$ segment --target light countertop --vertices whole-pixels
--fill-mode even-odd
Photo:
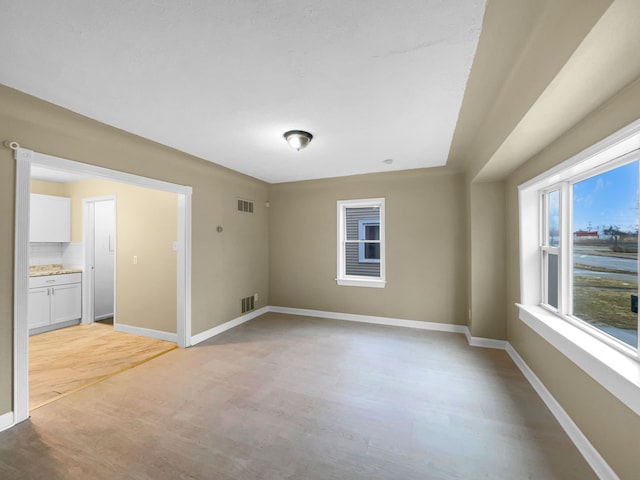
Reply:
[[[54,275],[66,274],[75,273],[82,273],[82,269],[78,268],[66,268],[59,264],[48,264],[46,265],[34,265],[29,267],[29,276],[32,277]]]

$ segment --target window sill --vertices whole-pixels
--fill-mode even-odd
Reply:
[[[337,278],[336,281],[338,285],[343,286],[369,287],[372,288],[385,288],[386,284],[386,281],[379,279],[372,279],[350,278]]]
[[[519,309],[519,318],[599,383],[623,403],[640,416],[640,362],[603,342],[586,332],[539,306],[515,304]]]

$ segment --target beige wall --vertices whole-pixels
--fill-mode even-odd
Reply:
[[[505,188],[502,182],[471,184],[469,194],[470,204],[469,208],[470,214],[469,242],[470,254],[470,295],[471,317],[469,325],[471,334],[476,337],[499,339],[506,339],[506,261],[505,250],[506,246],[505,227]]]
[[[601,386],[519,320],[514,304],[519,301],[518,212],[517,186],[563,161],[639,118],[640,114],[640,78],[630,85],[536,156],[531,159],[508,178],[506,185],[507,236],[508,339],[514,347],[563,407],[590,441],[622,479],[637,478],[640,467],[640,457],[637,453],[640,442],[640,417],[619,401]]]
[[[466,324],[467,297],[466,288],[466,208],[464,176],[444,169],[429,169],[272,185],[269,190],[270,208],[269,240],[270,248],[270,299],[272,305],[453,324]],[[386,270],[387,284],[384,289],[336,286],[337,238],[336,200],[341,200],[385,197],[386,229]]]
[[[31,180],[30,185],[30,189],[31,193],[56,196],[68,196],[66,184],[62,183],[42,181],[38,180]]]
[[[265,208],[267,185],[263,182],[96,122],[0,85],[0,124],[1,140],[17,141],[25,148],[69,159],[179,184],[193,186],[192,269],[192,333],[196,334],[240,316],[240,298],[255,293],[261,294],[256,309],[268,304],[268,273],[267,212]],[[12,409],[13,250],[15,193],[15,163],[10,150],[0,147],[0,415]],[[237,196],[255,201],[255,213],[251,215],[238,213],[235,209]],[[216,233],[216,225],[223,226],[224,232]]]
[[[116,266],[116,322],[121,324],[175,333],[177,325],[177,256],[172,247],[177,238],[177,216],[178,198],[177,194],[95,179],[88,179],[67,184],[69,195],[72,199],[72,241],[82,241],[82,200],[86,198],[112,195],[116,195],[116,226],[117,243]],[[137,256],[137,264],[133,264],[133,255]]]

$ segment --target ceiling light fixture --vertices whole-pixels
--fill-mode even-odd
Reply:
[[[313,138],[312,134],[305,131],[297,130],[292,130],[284,133],[283,136],[290,146],[298,151],[305,148]]]

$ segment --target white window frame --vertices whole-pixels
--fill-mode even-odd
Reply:
[[[563,201],[567,193],[561,185],[554,185],[542,191],[540,195],[541,209],[542,214],[540,220],[541,224],[540,231],[540,255],[542,284],[541,301],[542,305],[551,310],[557,312],[562,310],[566,304],[564,301],[563,294],[566,290],[562,280],[563,270],[562,266],[564,257],[562,247],[564,241],[562,228],[564,223],[565,216],[562,211]],[[559,242],[558,246],[551,246],[548,241],[549,237],[549,228],[547,215],[549,204],[549,194],[555,191],[559,191],[560,210],[559,221],[559,226],[561,230],[559,233]],[[558,276],[557,283],[559,287],[557,297],[557,307],[552,305],[548,302],[548,255],[557,255],[558,259]]]
[[[385,263],[385,198],[370,198],[368,199],[342,200],[337,201],[337,276],[336,281],[338,285],[379,288],[383,288],[386,286]],[[376,277],[353,275],[346,275],[346,259],[345,246],[347,242],[346,237],[346,212],[347,208],[379,208],[380,248],[380,258],[379,262],[380,270],[380,276]],[[357,242],[363,244],[372,241],[357,240]]]
[[[640,415],[640,357],[637,349],[628,346],[580,320],[567,314],[572,290],[571,278],[572,216],[570,194],[572,184],[616,167],[640,157],[640,119],[630,125],[566,161],[519,186],[520,254],[520,289],[519,318],[576,364],[631,409]],[[559,275],[561,280],[558,296],[558,310],[544,303],[546,299],[545,289],[546,285],[543,252],[548,249],[546,234],[546,212],[542,194],[559,188],[561,197],[560,222]]]

